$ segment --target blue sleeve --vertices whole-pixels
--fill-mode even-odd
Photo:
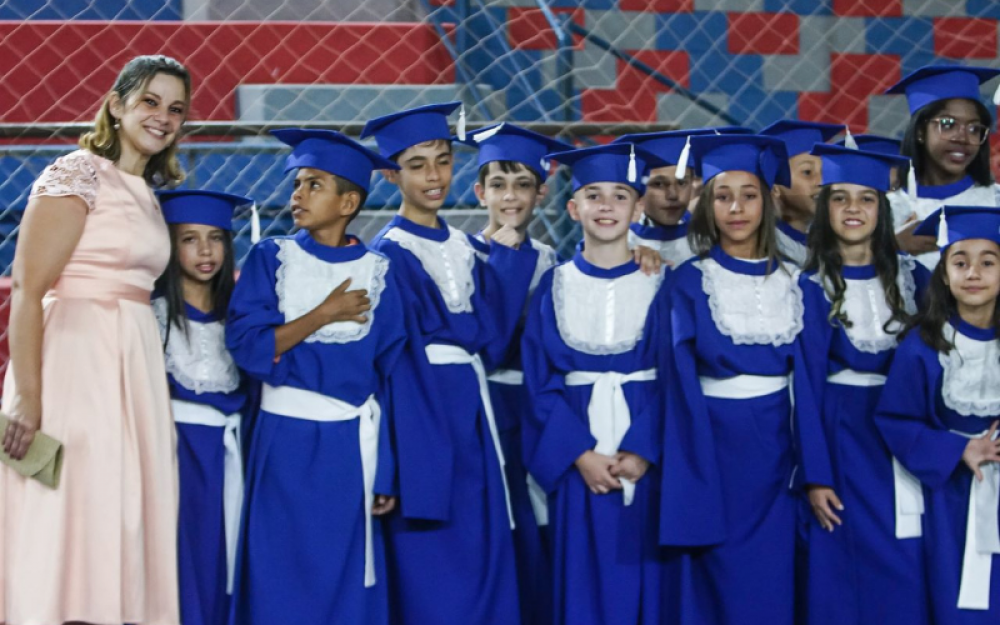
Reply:
[[[567,471],[575,470],[574,463],[579,456],[596,446],[596,440],[585,423],[573,410],[567,401],[564,375],[555,369],[548,352],[547,343],[559,339],[555,328],[546,328],[545,309],[552,306],[551,293],[553,270],[549,270],[542,279],[532,299],[522,339],[522,360],[526,386],[531,397],[533,410],[526,412],[522,430],[525,461],[529,471],[545,491],[550,493],[556,489]],[[555,336],[548,336],[555,331]]]
[[[875,415],[876,424],[892,454],[927,487],[934,489],[944,485],[961,463],[961,457],[968,443],[967,439],[944,428],[934,414],[940,373],[937,354],[919,340],[918,330],[914,329],[897,350]]]
[[[714,435],[697,372],[696,349],[696,320],[694,300],[679,282],[673,289],[671,305],[671,356],[665,377],[666,401],[662,458],[662,492],[660,526],[660,543],[672,546],[703,546],[721,543],[726,538],[724,505],[714,443]]]
[[[491,244],[488,263],[483,263],[477,258],[476,269],[479,273],[479,283],[484,287],[484,299],[495,329],[494,339],[490,341],[483,351],[484,365],[488,371],[502,366],[508,361],[518,325],[525,307],[532,277],[535,269],[538,252],[528,245],[523,245],[517,250],[498,244]]]
[[[392,441],[393,419],[394,412],[391,395],[388,390],[391,376],[407,343],[407,335],[405,321],[406,316],[401,307],[400,296],[394,273],[391,266],[385,278],[386,282],[378,306],[376,321],[379,325],[379,345],[375,365],[379,373],[380,385],[378,394],[379,402],[382,407],[383,419],[379,434],[379,459],[374,490],[377,494],[397,495],[399,491],[395,452],[395,447]]]
[[[413,289],[407,286],[417,280],[408,261],[408,254],[397,245],[383,239],[379,250],[389,257],[400,297],[400,313],[403,318],[407,340],[401,349],[388,380],[391,436],[394,446],[402,514],[408,518],[445,521],[450,517],[453,465],[451,436],[437,399],[442,395],[425,352],[425,343],[418,322],[422,307]]]
[[[633,416],[630,426],[619,446],[620,450],[637,454],[651,463],[658,465],[661,461],[664,416],[666,411],[664,388],[672,382],[665,377],[671,355],[669,333],[670,309],[669,287],[666,276],[656,296],[653,301],[648,318],[646,339],[656,355],[657,377],[655,394],[642,411]]]
[[[827,318],[829,307],[822,287],[803,274],[799,282],[803,294],[804,308],[803,328],[794,344],[793,382],[795,431],[797,446],[798,463],[802,474],[796,478],[797,485],[809,484],[834,487],[829,447],[826,438],[822,414],[833,328]]]
[[[289,366],[286,358],[282,358],[275,364],[275,329],[285,323],[285,316],[279,309],[276,291],[277,245],[273,240],[264,240],[252,248],[243,266],[229,304],[225,334],[227,347],[239,367],[252,377],[276,385],[281,384],[288,374]]]
[[[913,273],[913,277],[915,285],[915,300],[918,310],[926,309],[925,300],[931,276],[930,272],[921,262],[916,262]]]

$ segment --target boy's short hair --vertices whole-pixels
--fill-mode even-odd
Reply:
[[[517,161],[505,160],[499,160],[486,163],[480,167],[478,174],[478,181],[481,186],[485,186],[486,180],[491,164],[496,163],[503,173],[518,173],[524,170],[530,173],[535,182],[536,190],[539,190],[544,182],[536,172],[522,163]]]
[[[363,207],[368,197],[368,191],[359,185],[336,174],[331,174],[333,178],[336,190],[339,196],[347,193],[354,192],[359,193],[360,199],[357,208],[350,218],[352,220],[355,218]]]
[[[448,149],[449,153],[452,153],[452,141],[445,139],[434,139],[424,143],[436,145],[440,142],[445,143]],[[389,161],[390,160],[398,165],[399,163],[399,158],[403,152],[407,151],[404,150],[389,157]],[[422,143],[415,145],[424,145]],[[415,147],[414,145],[409,147]]]

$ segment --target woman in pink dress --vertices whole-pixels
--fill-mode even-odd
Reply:
[[[158,327],[150,305],[151,287],[168,262],[170,247],[167,230],[151,187],[175,183],[184,178],[176,157],[178,135],[188,110],[191,89],[188,71],[177,61],[164,56],[142,56],[128,62],[100,108],[93,131],[81,137],[81,149],[55,160],[35,182],[21,225],[14,263],[9,334],[11,362],[4,385],[3,410],[12,420],[3,435],[3,446],[13,457],[22,457],[39,429],[65,443],[62,483],[53,491],[0,465],[0,622],[9,625],[58,625],[63,623],[167,625],[179,624],[176,568],[177,492],[174,433]]]

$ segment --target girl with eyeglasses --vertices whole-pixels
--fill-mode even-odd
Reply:
[[[904,188],[889,195],[897,237],[901,249],[916,256],[919,261],[932,271],[940,257],[933,238],[914,236],[915,227],[931,213],[946,204],[998,206],[1000,201],[990,170],[989,138],[991,122],[989,110],[980,100],[980,85],[1000,74],[998,69],[947,65],[924,67],[907,76],[886,92],[892,94],[906,94],[911,118],[903,140],[901,154],[911,159],[911,169]]]

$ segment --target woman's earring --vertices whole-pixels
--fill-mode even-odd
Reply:
[[[120,122],[116,120],[113,125],[113,127],[116,131],[120,129]]]

